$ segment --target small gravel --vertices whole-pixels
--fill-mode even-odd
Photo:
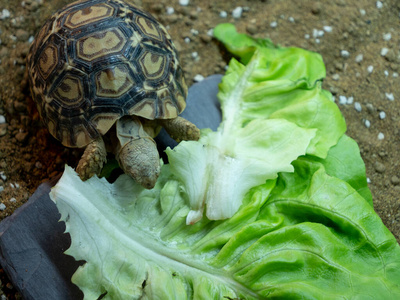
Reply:
[[[179,0],[179,4],[182,6],[188,6],[190,1],[188,0]]]
[[[393,93],[385,93],[386,98],[390,101],[394,101],[394,97]]]
[[[363,61],[363,54],[358,54],[355,59],[356,62],[359,63]]]
[[[365,119],[364,124],[366,128],[370,128],[371,124],[372,123],[368,120],[366,120]]]
[[[383,38],[386,42],[387,41],[391,40],[392,36],[391,37],[391,33],[385,33],[387,34],[383,34]]]
[[[384,139],[384,135],[381,131],[378,135],[378,140],[383,140]]]
[[[341,50],[341,52],[340,53],[343,58],[348,58],[350,55],[349,51],[345,50]]]
[[[340,95],[339,98],[339,104],[344,105],[347,103],[347,97],[342,95]]]
[[[5,204],[1,203],[0,204],[0,211],[4,211],[6,208]]]
[[[236,19],[242,18],[241,17],[243,12],[243,8],[239,6],[240,7],[236,7],[232,12],[232,17]]]
[[[368,73],[372,73],[374,68],[372,65],[368,66],[367,69]]]
[[[169,15],[175,14],[173,13],[175,12],[174,8],[169,6],[170,7],[166,7],[166,14]]]
[[[400,180],[398,176],[395,175],[391,177],[391,181],[393,185],[396,185],[400,184]]]
[[[388,48],[382,48],[380,53],[382,57],[383,56],[386,56],[388,54],[389,50]]]
[[[373,114],[375,112],[375,108],[374,107],[371,103],[367,103],[366,105],[367,111],[371,114]]]
[[[195,83],[196,82],[200,82],[204,80],[205,79],[203,75],[199,74],[195,75],[193,79]]]
[[[379,118],[381,119],[385,119],[386,117],[386,113],[383,111],[382,110],[379,114]]]
[[[384,173],[386,170],[386,168],[384,164],[380,162],[375,162],[374,166],[375,170],[379,173]]]
[[[354,105],[356,111],[361,112],[362,110],[361,104],[359,102],[355,102]]]
[[[2,124],[6,123],[6,120],[4,116],[2,115],[0,115],[0,124]]]
[[[228,14],[226,11],[221,11],[219,14],[220,17],[223,18],[227,18]]]
[[[9,10],[7,9],[3,9],[0,14],[0,19],[3,20],[9,18],[10,16],[11,15]]]

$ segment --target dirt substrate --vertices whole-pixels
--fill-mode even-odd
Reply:
[[[300,47],[318,52],[323,56],[328,75],[323,86],[334,95],[348,125],[347,134],[358,142],[364,160],[376,211],[394,235],[400,242],[400,113],[400,55],[399,51],[400,35],[400,2],[396,0],[381,1],[365,0],[353,0],[311,1],[307,0],[227,1],[192,0],[188,1],[145,1],[140,1],[143,8],[151,12],[167,27],[180,53],[181,61],[189,84],[211,74],[224,73],[227,62],[222,49],[211,36],[213,28],[219,23],[228,22],[234,23],[240,32],[246,32],[254,37],[269,38],[280,45]],[[0,219],[7,217],[27,200],[40,183],[61,173],[65,164],[75,166],[82,151],[62,147],[43,127],[30,97],[25,71],[25,60],[31,40],[45,20],[53,12],[70,2],[63,0],[36,0],[14,1],[0,0],[0,183]],[[3,275],[2,299],[13,299],[17,296]]]

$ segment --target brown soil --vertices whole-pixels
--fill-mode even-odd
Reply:
[[[338,104],[346,120],[348,127],[347,134],[358,142],[364,159],[376,210],[385,224],[400,242],[400,81],[400,29],[400,2],[396,0],[377,1],[367,0],[324,0],[316,1],[306,0],[230,1],[190,0],[188,6],[181,6],[178,1],[158,1],[142,0],[141,5],[167,26],[179,51],[188,82],[192,84],[196,75],[207,76],[216,73],[224,73],[226,62],[219,46],[208,34],[210,29],[223,22],[233,22],[241,32],[246,32],[256,37],[267,38],[283,46],[295,46],[319,52],[323,56],[327,70],[327,77],[323,87],[333,93],[338,103],[340,99],[354,102],[350,104]],[[29,40],[52,13],[71,1],[64,0],[43,1],[39,0],[11,1],[0,0],[0,98],[0,154],[0,220],[10,215],[30,197],[40,183],[61,173],[65,164],[76,166],[81,150],[66,149],[50,135],[42,125],[31,99],[25,74],[25,59],[30,45]],[[10,285],[3,282],[3,292],[9,300],[15,298]],[[232,18],[232,11],[237,7],[242,7],[243,11],[239,19]],[[355,109],[355,101],[360,104],[361,112]],[[174,13],[168,14],[168,7],[174,7]],[[366,127],[366,120],[370,121],[370,127]],[[373,67],[372,73],[367,70],[369,66]],[[381,132],[383,139],[377,138]]]

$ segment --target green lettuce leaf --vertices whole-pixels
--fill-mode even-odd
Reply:
[[[369,204],[345,181],[326,174],[323,164],[299,158],[293,165],[296,171],[292,173],[281,173],[278,178],[252,189],[244,198],[244,204],[232,218],[221,221],[202,220],[191,226],[186,226],[186,219],[189,209],[179,190],[179,181],[171,180],[170,165],[163,166],[160,180],[153,190],[144,190],[125,174],[113,184],[95,177],[83,183],[69,166],[51,193],[72,240],[71,246],[66,253],[86,262],[73,276],[72,281],[82,289],[86,299],[97,299],[101,294],[106,299],[334,299],[345,297],[349,299],[398,299],[400,295],[400,247]]]
[[[205,207],[207,219],[214,220],[230,218],[239,208],[245,195],[250,189],[263,183],[268,179],[276,178],[279,172],[293,172],[291,162],[304,153],[316,131],[303,129],[290,122],[282,119],[275,120],[254,120],[242,128],[237,128],[234,134],[226,134],[225,130],[210,133],[203,137],[197,142],[183,142],[173,150],[167,150],[172,172],[184,185],[184,190],[187,196],[191,209],[186,220],[189,225],[201,220]]]

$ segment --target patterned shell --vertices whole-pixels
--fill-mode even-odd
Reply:
[[[148,13],[132,5],[119,0],[88,0],[74,2],[53,15],[38,33],[31,46],[27,61],[32,95],[37,105],[39,113],[52,135],[68,147],[83,147],[109,130],[118,119],[125,115],[136,115],[149,119],[157,119],[174,118],[184,110],[186,104],[187,88],[177,56],[176,50],[166,29]]]

